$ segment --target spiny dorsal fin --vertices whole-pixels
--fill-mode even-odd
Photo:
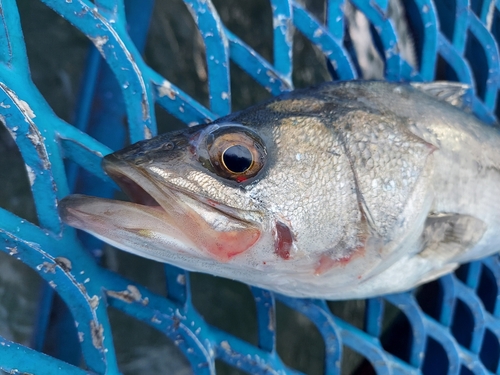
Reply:
[[[409,84],[415,88],[437,99],[448,103],[461,109],[470,110],[471,105],[470,92],[471,87],[470,85],[458,82],[440,81],[430,82],[425,83],[419,82],[413,82]]]

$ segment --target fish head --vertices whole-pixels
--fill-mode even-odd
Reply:
[[[121,249],[159,261],[170,263],[190,270],[207,272],[256,284],[255,279],[274,277],[284,284],[299,274],[309,277],[322,272],[321,260],[326,248],[329,258],[343,261],[360,245],[357,224],[360,219],[349,163],[332,133],[322,122],[309,116],[282,116],[272,106],[265,105],[252,110],[236,114],[207,125],[201,125],[142,141],[105,157],[102,164],[105,171],[133,201],[127,202],[75,195],[65,198],[60,204],[63,218],[68,224],[87,231]]]

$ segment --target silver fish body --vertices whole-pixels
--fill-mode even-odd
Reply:
[[[83,196],[69,196],[60,202],[61,215],[68,224],[86,231],[126,251],[184,268],[230,278],[292,296],[334,299],[360,298],[403,291],[451,271],[461,263],[500,251],[500,133],[458,108],[465,87],[454,83],[402,84],[379,82],[353,81],[327,84],[282,95],[267,102],[203,125],[141,141],[104,158],[103,167],[131,198],[134,203]]]

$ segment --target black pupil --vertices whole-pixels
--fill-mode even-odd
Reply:
[[[241,145],[230,146],[223,154],[222,157],[224,164],[229,171],[236,173],[242,173],[249,169],[252,164],[252,155],[250,151],[245,147]]]

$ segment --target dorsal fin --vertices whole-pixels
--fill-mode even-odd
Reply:
[[[425,83],[419,82],[413,82],[409,84],[415,88],[441,101],[443,101],[461,109],[466,110],[470,110],[471,106],[471,96],[470,94],[471,86],[460,82],[440,81],[430,82]]]

